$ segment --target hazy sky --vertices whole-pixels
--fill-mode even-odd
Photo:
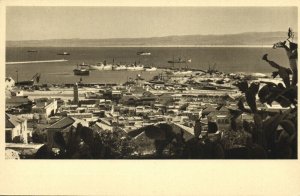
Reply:
[[[84,39],[105,38],[150,37],[173,35],[208,34],[232,34],[244,32],[286,31],[290,27],[297,31],[297,7],[291,7],[208,7],[116,7],[8,7],[6,11],[6,40],[28,40],[78,38]]]

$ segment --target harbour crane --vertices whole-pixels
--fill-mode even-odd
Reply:
[[[22,81],[18,81],[18,70],[17,73],[17,79],[16,86],[32,86],[35,82],[38,83],[39,83],[41,75],[40,73],[37,73],[34,75],[33,76],[31,79],[31,80]]]

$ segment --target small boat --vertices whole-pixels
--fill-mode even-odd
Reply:
[[[149,52],[139,51],[141,52],[137,52],[137,55],[144,56],[148,56],[152,54]]]
[[[61,52],[63,53],[59,53],[56,55],[70,55],[70,53],[66,52]]]
[[[29,50],[26,52],[39,52],[36,50]]]

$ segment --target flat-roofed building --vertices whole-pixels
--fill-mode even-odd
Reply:
[[[32,136],[32,131],[29,131],[27,128],[27,119],[18,117],[14,115],[8,114],[6,112],[5,117],[5,141],[8,142],[27,143],[28,143],[29,138],[33,137]]]
[[[47,99],[42,98],[44,99],[36,99],[34,100],[36,104],[37,105],[33,106],[32,111],[33,113],[37,113],[43,118],[47,118],[51,116],[56,114],[57,112],[58,107],[57,106],[57,101],[54,99]]]

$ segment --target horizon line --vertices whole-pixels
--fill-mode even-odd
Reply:
[[[252,45],[248,44],[242,45],[221,45],[213,44],[209,45],[205,44],[203,45],[173,45],[167,44],[169,45],[112,45],[94,46],[24,46],[29,48],[32,47],[45,48],[43,47],[52,48],[58,47],[67,48],[77,48],[81,47],[86,48],[95,48],[100,47],[107,48],[111,47],[112,48],[116,47],[121,48],[133,48],[137,47],[141,48],[145,47],[145,48],[164,47],[188,47],[186,48],[193,47],[198,47],[209,48],[209,47],[213,48],[222,47],[228,47],[239,48],[237,47],[246,48],[268,48],[274,46],[272,45],[266,44],[268,45],[260,45],[254,44]],[[20,46],[5,46],[9,48],[19,47]]]
[[[144,39],[157,38],[174,37],[179,36],[177,37],[184,36],[215,36],[234,35],[238,35],[250,33],[285,33],[285,31],[249,31],[245,32],[236,33],[226,34],[194,34],[176,35],[167,35],[159,36],[141,37],[123,37],[105,38],[57,38],[43,39],[17,40],[6,40],[6,42],[11,41],[38,41],[57,40],[100,40],[119,39]],[[298,31],[293,32],[297,35],[298,33]]]

